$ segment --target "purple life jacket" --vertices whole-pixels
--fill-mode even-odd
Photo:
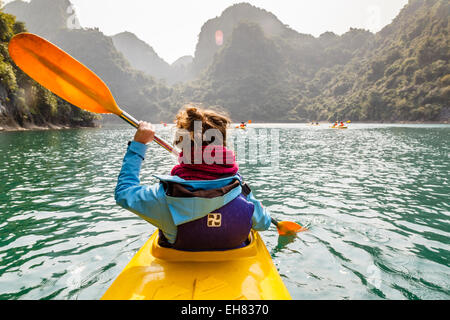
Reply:
[[[184,251],[222,251],[245,247],[252,227],[252,218],[254,210],[254,204],[246,200],[247,195],[252,191],[244,184],[243,189],[243,193],[224,206],[215,210],[204,217],[178,226],[177,231],[177,238],[173,245],[169,243],[163,233],[159,231],[160,241],[160,245]],[[189,197],[212,198],[224,195],[240,185],[239,181],[235,180],[233,183],[223,188],[207,190],[189,191],[182,185],[175,183],[169,183],[165,194],[175,197]]]

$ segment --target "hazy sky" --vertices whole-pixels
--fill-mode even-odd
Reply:
[[[193,55],[197,41],[202,25],[208,20],[220,15],[224,9],[233,4],[243,2],[231,0],[72,0],[82,27],[97,27],[108,36],[124,31],[129,31],[134,33],[153,47],[160,57],[171,63],[180,57],[186,55]],[[283,22],[299,32],[318,36],[326,31],[332,31],[338,34],[345,33],[351,27],[364,28],[376,32],[392,21],[408,0],[247,0],[247,2],[272,12]]]

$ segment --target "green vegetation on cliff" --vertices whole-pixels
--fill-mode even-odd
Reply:
[[[328,31],[318,38],[298,33],[281,24],[272,14],[247,4],[238,4],[227,9],[222,16],[208,22],[202,29],[196,55],[196,66],[205,66],[211,58],[211,63],[200,75],[200,79],[182,88],[185,100],[194,100],[208,104],[220,105],[227,109],[235,119],[250,119],[262,121],[302,121],[347,119],[369,121],[449,121],[450,70],[449,63],[450,52],[449,41],[449,2],[442,0],[411,0],[395,20],[375,35],[365,30],[352,29],[340,37]],[[221,27],[229,30],[233,26],[233,32],[227,32],[225,44],[219,48],[213,41],[214,31]]]
[[[59,98],[32,80],[20,70],[15,65],[9,57],[8,48],[9,41],[15,34],[26,31],[24,24],[16,21],[15,17],[0,11],[0,127],[8,127],[12,128],[40,126],[38,127],[59,126],[68,126],[72,127],[85,126],[94,126],[94,120],[97,118],[92,114],[82,111]]]
[[[450,111],[449,107],[450,91],[449,81],[450,77],[450,64],[449,29],[450,3],[444,0],[410,0],[409,4],[403,9],[393,22],[378,33],[367,47],[343,66],[323,70],[316,74],[312,82],[319,92],[307,99],[302,100],[295,110],[305,110],[309,117],[323,119],[350,118],[356,120],[398,121],[403,120],[418,121],[449,120]],[[322,83],[323,72],[328,73]]]
[[[173,93],[171,88],[143,72],[134,69],[121,52],[117,50],[111,37],[106,36],[96,28],[92,29],[83,28],[72,21],[77,21],[76,14],[72,8],[69,0],[31,0],[29,3],[17,0],[7,4],[4,8],[5,11],[16,16],[19,21],[24,21],[29,31],[47,39],[71,55],[96,73],[110,88],[118,104],[139,119],[157,122],[162,118],[173,116],[166,111],[172,104],[171,97]],[[108,121],[122,121],[114,117],[110,117]]]
[[[140,119],[154,121],[169,121],[184,103],[195,102],[219,106],[228,111],[235,121],[250,120],[263,122],[280,121],[350,120],[358,121],[448,121],[450,116],[450,66],[449,28],[450,4],[445,0],[410,0],[393,22],[376,34],[360,29],[351,29],[343,35],[327,32],[318,37],[299,33],[282,23],[274,14],[246,3],[236,4],[226,9],[220,16],[206,22],[201,29],[194,57],[185,57],[170,66],[161,59],[151,47],[130,33],[122,33],[112,38],[106,36],[97,29],[69,28],[66,22],[76,18],[73,12],[68,13],[69,0],[33,0],[29,3],[17,0],[5,5],[5,11],[13,14],[26,23],[30,31],[46,37],[92,69],[109,85],[119,104]],[[6,72],[1,81],[9,81],[13,79]],[[217,34],[223,36],[223,43],[215,38]],[[163,81],[156,80],[153,76],[166,79],[168,85]]]

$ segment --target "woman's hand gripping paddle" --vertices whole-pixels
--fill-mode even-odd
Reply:
[[[37,82],[63,99],[72,104],[84,110],[101,114],[115,114],[124,120],[135,128],[139,128],[139,121],[124,111],[120,109],[106,84],[94,73],[67,53],[41,37],[28,33],[21,33],[12,38],[9,45],[9,53],[16,65]],[[178,155],[178,153],[170,144],[155,136],[154,141],[171,153]]]

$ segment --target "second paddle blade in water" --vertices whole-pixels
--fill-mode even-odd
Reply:
[[[307,231],[308,229],[303,227],[300,225],[296,223],[288,221],[283,221],[278,223],[277,230],[278,228],[278,233],[283,236],[294,235],[298,233],[299,232]]]

